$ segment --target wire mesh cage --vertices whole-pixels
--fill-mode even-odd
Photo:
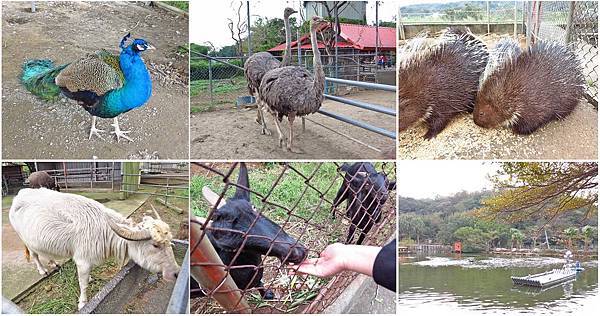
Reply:
[[[492,23],[511,23],[515,22],[522,23],[523,15],[523,4],[510,1],[492,1],[466,2],[458,1],[453,3],[451,2],[445,6],[424,8],[419,6],[400,6],[400,20],[402,25],[435,24],[456,24],[461,25],[467,23],[479,23],[483,24]]]
[[[529,32],[534,39],[554,41],[566,44],[576,53],[582,64],[583,73],[586,80],[586,92],[589,101],[597,107],[598,95],[598,67],[597,63],[598,51],[597,45],[598,39],[598,1],[535,1],[527,2],[529,19],[528,18]]]
[[[247,84],[244,75],[243,66],[245,59],[242,57],[209,57],[206,55],[201,55],[193,50],[190,59],[190,91],[192,99],[192,112],[196,112],[201,111],[222,105],[233,105],[238,96],[243,96],[248,94]]]
[[[355,279],[356,273],[344,272],[328,279],[290,274],[290,263],[301,263],[304,259],[318,257],[327,245],[337,242],[382,246],[395,235],[396,220],[395,187],[396,172],[394,162],[352,164],[330,163],[249,163],[247,167],[245,163],[198,163],[192,167],[191,194],[192,215],[190,226],[192,276],[199,282],[191,288],[191,313],[320,313]]]

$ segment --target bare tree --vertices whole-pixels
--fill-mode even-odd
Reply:
[[[233,6],[235,1],[230,2],[234,12],[234,18],[228,18],[228,27],[231,34],[231,38],[236,42],[237,52],[240,56],[243,55],[243,38],[245,34],[249,31],[249,27],[246,20],[244,18],[241,10],[243,6],[243,2],[239,0],[239,5],[236,10]]]
[[[333,51],[334,51],[337,39],[340,35],[341,29],[339,21],[339,12],[344,10],[350,3],[349,1],[316,1],[320,4],[325,8],[326,13],[327,14],[323,17],[330,21],[330,26],[325,32],[325,30],[320,33],[321,39],[323,43],[325,48],[325,52],[328,56],[327,60],[325,64],[330,65],[334,63]],[[313,7],[316,12],[316,4],[314,4]]]

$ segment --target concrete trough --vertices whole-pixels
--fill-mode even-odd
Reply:
[[[189,245],[188,241],[178,240],[173,240],[173,248],[177,262],[182,267],[176,282],[167,282],[159,279],[157,275],[145,270],[131,261],[108,282],[79,312],[88,314],[122,314],[126,313],[179,314],[187,313],[189,302],[188,296],[189,268]]]

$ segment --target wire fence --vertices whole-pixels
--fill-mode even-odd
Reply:
[[[192,275],[200,285],[191,289],[192,300],[191,313],[220,313],[225,311],[239,313],[320,313],[355,279],[356,273],[345,272],[330,278],[318,278],[311,276],[290,276],[287,262],[299,263],[305,258],[315,258],[330,244],[335,242],[358,243],[382,246],[395,235],[396,220],[395,189],[396,170],[394,164],[381,162],[369,169],[369,165],[361,164],[353,171],[343,171],[349,166],[338,163],[249,163],[249,184],[237,179],[243,168],[240,163],[199,163],[191,169],[195,175],[192,179],[191,201],[194,212],[190,226]],[[239,202],[239,195],[234,195],[234,191],[246,192],[250,192],[250,203]],[[200,190],[206,198],[206,187],[215,192],[210,203],[200,196]],[[348,194],[347,204],[340,203],[342,194]],[[212,207],[213,202],[218,208]]]
[[[123,178],[121,184],[120,189],[126,196],[130,194],[144,194],[157,197],[156,201],[183,214],[184,210],[176,205],[189,200],[189,163],[157,163],[147,162],[143,163],[133,162],[123,162],[122,175]],[[180,199],[177,202],[169,200]]]
[[[120,171],[121,163],[116,162],[30,162],[26,164],[9,166],[3,166],[2,176],[4,185],[3,190],[4,194],[26,187],[30,186],[28,178],[31,173],[37,171],[45,171],[49,176],[53,178],[56,185],[63,189],[69,189],[94,188],[114,190],[115,186],[118,187],[121,180],[121,176]]]
[[[190,59],[190,82],[191,94],[199,111],[221,106],[234,106],[238,97],[248,95],[246,78],[244,76],[243,65],[248,56],[220,57],[207,58],[193,53]],[[386,57],[380,61],[376,54],[356,53],[352,51],[335,55],[322,55],[321,59],[326,77],[366,82],[377,82],[382,72],[389,71],[392,75],[395,68],[395,55],[385,52]],[[299,56],[292,55],[292,65],[300,65],[312,72],[313,67],[312,63],[313,57],[312,53],[306,53]],[[325,93],[334,95],[342,88],[348,88],[349,86],[326,82]],[[275,57],[281,60],[281,55]]]
[[[454,24],[477,23],[481,24],[504,23],[515,23],[515,12],[516,10],[517,23],[523,23],[523,5],[521,1],[486,1],[484,2],[459,2],[454,6],[449,6],[442,8],[433,6],[427,9],[400,8],[400,20],[402,25],[435,24]]]
[[[528,42],[539,40],[555,41],[566,44],[575,52],[581,61],[586,84],[586,93],[589,101],[597,107],[598,95],[598,67],[597,63],[598,53],[598,1],[555,1],[549,2],[541,1],[527,2],[528,30]]]

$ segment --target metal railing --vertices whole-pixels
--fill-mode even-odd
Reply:
[[[442,28],[434,26],[459,25],[468,25],[473,28],[477,28],[479,33],[491,33],[500,26],[504,26],[506,34],[510,28],[510,32],[516,34],[520,25],[522,30],[525,18],[523,2],[519,1],[487,1],[483,2],[470,2],[453,4],[449,3],[444,9],[432,10],[426,10],[400,7],[398,13],[398,24],[399,38],[403,40],[409,38],[423,30],[439,30]],[[511,30],[510,25],[513,26]]]
[[[348,124],[394,139],[396,138],[396,132],[377,127],[353,118],[322,109],[320,109],[316,112]],[[382,106],[361,101],[335,96],[328,94],[324,94],[324,98],[337,102],[348,105],[396,117],[396,109]],[[326,83],[353,86],[368,89],[373,89],[391,92],[395,92],[397,86],[374,83],[327,77],[325,77]],[[243,67],[241,67],[215,57],[196,52],[192,52],[192,55],[196,55],[208,59],[209,61],[213,61],[225,64],[233,68],[243,71]],[[212,92],[211,94],[211,101],[212,99]]]

